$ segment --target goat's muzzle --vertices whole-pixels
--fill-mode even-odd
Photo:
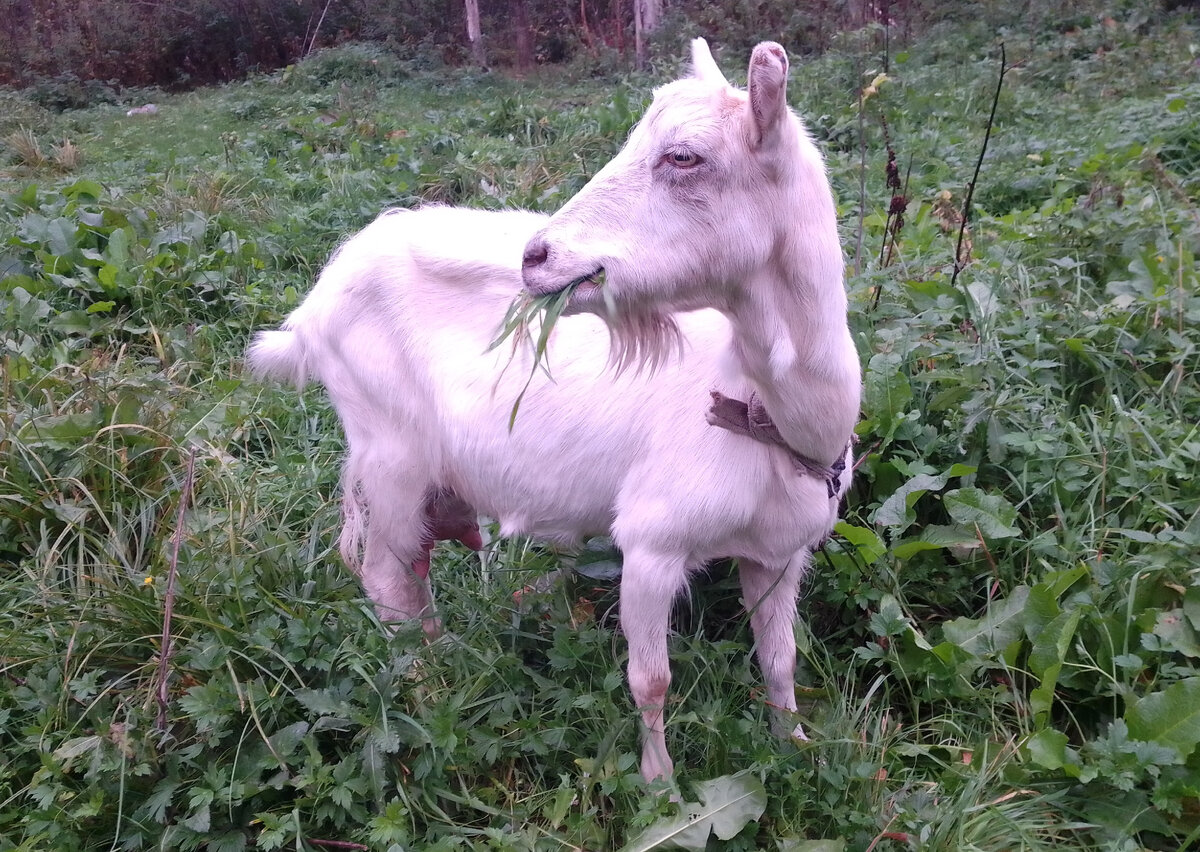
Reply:
[[[522,269],[527,270],[538,267],[545,263],[549,255],[549,249],[547,243],[543,237],[538,236],[531,239],[525,249],[522,262]]]

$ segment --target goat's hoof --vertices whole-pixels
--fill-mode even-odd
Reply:
[[[681,805],[684,801],[678,785],[673,774],[673,769],[671,774],[649,777],[645,776],[645,770],[643,766],[642,773],[648,792],[657,796],[667,795],[668,801],[674,804]]]
[[[649,784],[659,782],[674,785],[673,772],[673,763],[668,755],[662,754],[652,754],[648,752],[643,757],[640,768],[643,779]]]

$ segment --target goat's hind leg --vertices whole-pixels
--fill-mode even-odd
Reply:
[[[739,560],[739,571],[745,605],[750,614],[757,656],[767,689],[768,701],[775,714],[777,727],[781,734],[807,740],[803,727],[797,723],[792,728],[792,716],[797,710],[795,686],[796,646],[794,631],[796,617],[798,588],[809,558],[808,551],[801,551],[783,566],[767,566],[745,559]]]
[[[441,624],[435,613],[427,574],[428,552],[425,543],[428,534],[429,500],[432,492],[427,474],[417,465],[393,457],[381,458],[372,453],[356,454],[351,440],[351,455],[343,480],[344,520],[341,541],[342,556],[358,574],[383,623],[420,618],[425,632],[431,639],[441,633]]]

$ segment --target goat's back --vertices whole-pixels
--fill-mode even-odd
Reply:
[[[498,323],[495,318],[520,290],[520,259],[525,241],[546,221],[543,215],[519,211],[494,212],[435,206],[413,210],[390,210],[338,247],[304,302],[289,315],[279,330],[258,332],[249,349],[246,360],[253,373],[300,385],[311,377],[334,392],[349,377],[355,384],[374,383],[379,390],[405,383],[429,384],[421,367],[429,362],[428,345],[443,329],[459,339],[459,348],[483,352]],[[345,376],[347,363],[354,364],[353,376]],[[410,375],[396,374],[396,367]]]

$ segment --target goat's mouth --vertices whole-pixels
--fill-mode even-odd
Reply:
[[[615,315],[615,306],[610,289],[606,286],[607,280],[605,267],[600,267],[595,270],[572,280],[558,292],[569,291],[568,302],[563,312],[565,315],[589,312],[601,313],[600,308],[604,306],[604,312],[610,316]]]

